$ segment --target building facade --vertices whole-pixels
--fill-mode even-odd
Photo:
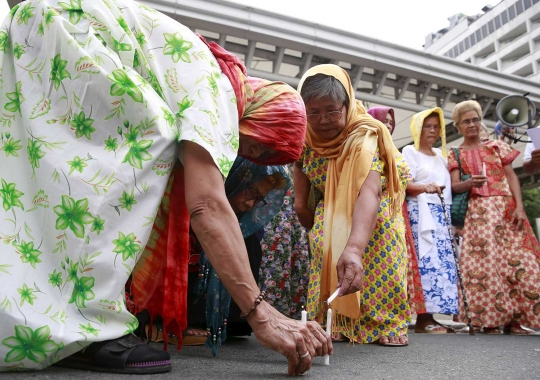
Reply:
[[[488,68],[507,74],[515,75],[535,81],[540,83],[540,0],[503,0],[494,7],[487,5],[481,10],[485,13],[472,16],[458,14],[449,18],[450,22],[449,26],[427,36],[424,48],[425,52],[449,57],[481,67]]]

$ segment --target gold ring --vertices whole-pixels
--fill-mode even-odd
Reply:
[[[300,355],[299,354],[299,358],[305,358],[309,356],[310,356],[309,352],[304,353],[306,354]]]

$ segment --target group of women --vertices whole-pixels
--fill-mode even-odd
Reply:
[[[68,6],[56,0],[31,0],[13,9],[5,23],[6,37],[0,49],[3,158],[0,165],[3,204],[0,233],[3,244],[0,273],[11,285],[1,288],[0,370],[40,369],[55,364],[82,369],[126,373],[157,373],[171,370],[170,355],[133,337],[138,321],[125,309],[124,286],[130,276],[134,312],[147,310],[151,319],[161,316],[163,335],[182,336],[201,315],[190,316],[189,291],[194,289],[202,303],[209,344],[215,349],[225,337],[229,322],[241,314],[261,344],[286,356],[291,376],[309,371],[313,357],[333,353],[332,339],[395,346],[407,346],[411,309],[418,314],[416,332],[448,332],[431,317],[436,312],[465,316],[458,292],[448,209],[452,192],[470,192],[460,264],[475,326],[490,332],[502,325],[509,334],[527,333],[520,325],[540,328],[539,246],[524,215],[517,179],[510,164],[518,154],[503,142],[480,142],[481,111],[474,101],[457,104],[453,119],[466,140],[459,148],[459,161],[444,149],[444,118],[440,109],[425,111],[414,116],[410,128],[415,143],[399,154],[390,137],[396,122],[392,111],[381,108],[368,113],[357,99],[347,71],[335,65],[314,66],[304,74],[296,91],[285,84],[249,77],[240,60],[214,43],[209,43],[173,20],[131,0],[84,1]],[[331,338],[322,330],[327,298],[338,288]],[[298,317],[299,303],[304,302],[311,322],[304,324],[284,316]],[[297,262],[308,262],[306,235],[300,224],[309,230],[309,273],[303,273]],[[293,192],[285,164],[293,164]],[[257,233],[266,224],[262,252]],[[443,137],[443,150],[432,148],[438,138]],[[458,167],[472,178],[461,182]]]

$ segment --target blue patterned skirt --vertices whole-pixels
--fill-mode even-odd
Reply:
[[[426,254],[422,258],[418,257],[418,264],[427,312],[431,314],[457,314],[458,308],[458,296],[456,264],[452,248],[452,244],[442,206],[439,204],[434,204],[428,203],[429,207],[436,226],[436,230],[432,230],[432,235],[435,246]],[[417,253],[420,257],[418,239],[419,208],[417,200],[407,200],[407,204],[412,232],[414,239]],[[447,214],[450,215],[450,206],[447,205]]]

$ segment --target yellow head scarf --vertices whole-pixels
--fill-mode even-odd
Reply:
[[[413,115],[411,121],[410,128],[414,143],[415,148],[417,151],[419,150],[420,138],[424,121],[427,117],[433,113],[437,113],[439,117],[440,127],[439,137],[441,138],[441,149],[443,157],[447,157],[446,146],[445,119],[444,118],[443,110],[439,107],[435,107],[427,110],[422,111]]]
[[[403,202],[400,181],[394,156],[395,148],[388,129],[380,122],[367,113],[361,102],[355,99],[354,90],[349,77],[345,70],[335,65],[319,65],[308,70],[301,79],[298,89],[299,93],[306,78],[320,73],[334,77],[339,80],[347,92],[350,102],[347,112],[347,123],[343,131],[332,140],[323,139],[316,134],[308,122],[307,143],[318,154],[329,159],[324,202],[324,232],[323,265],[321,280],[321,299],[326,300],[337,287],[337,275],[336,268],[337,262],[345,247],[352,229],[352,218],[354,207],[362,186],[371,168],[373,156],[378,146],[380,156],[385,163],[385,172],[392,213],[400,210]],[[346,296],[337,298],[332,305],[337,312],[354,319],[360,318],[360,292]]]

